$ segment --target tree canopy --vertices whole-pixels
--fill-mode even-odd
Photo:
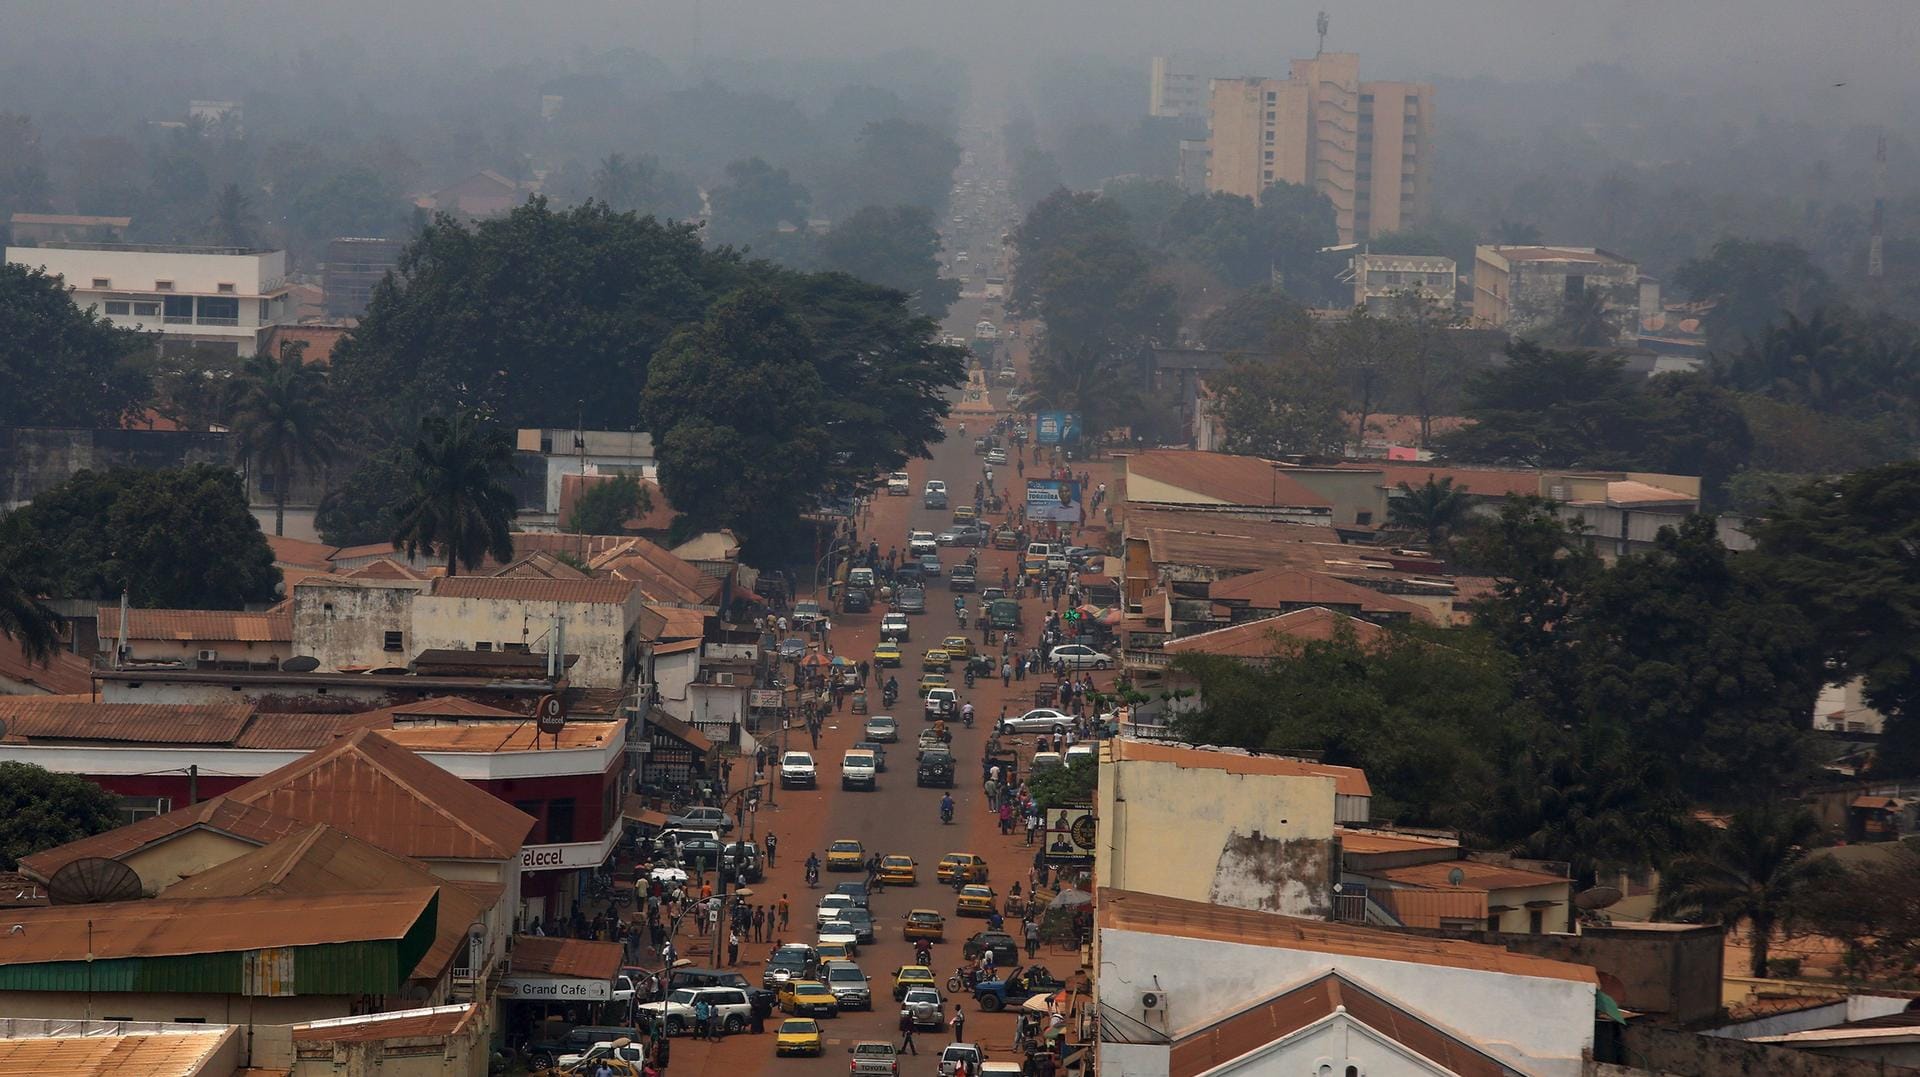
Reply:
[[[51,772],[36,765],[9,761],[0,762],[0,870],[14,871],[23,857],[113,829],[122,823],[116,799],[99,786],[81,777]]]
[[[753,243],[773,232],[784,222],[797,226],[804,226],[812,198],[806,188],[791,178],[786,169],[776,168],[758,156],[730,163],[725,169],[726,181],[708,192],[712,210],[709,226],[714,242],[738,246]]]
[[[115,328],[96,312],[76,307],[65,284],[35,268],[9,262],[0,265],[0,426],[61,426],[91,428],[117,428],[122,418],[137,411],[150,394],[148,358],[154,347],[151,338],[130,330]]]
[[[938,257],[942,244],[932,211],[922,206],[908,205],[887,206],[869,205],[836,224],[818,243],[818,268],[842,272],[862,280],[906,293],[913,311],[942,319],[959,295],[960,281],[941,277]]]
[[[423,421],[412,454],[410,488],[399,506],[391,540],[396,548],[404,547],[410,559],[422,552],[444,558],[448,576],[476,569],[488,555],[503,563],[513,558],[511,523],[517,508],[515,497],[504,481],[513,470],[511,438],[505,429],[468,411],[447,418],[432,416]]]

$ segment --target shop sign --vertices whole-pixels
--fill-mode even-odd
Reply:
[[[500,994],[508,998],[532,1001],[604,1001],[611,998],[611,985],[609,981],[558,977],[509,977],[502,978]]]

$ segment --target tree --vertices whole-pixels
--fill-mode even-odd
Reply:
[[[208,347],[191,347],[154,356],[151,368],[153,398],[150,405],[158,414],[178,424],[182,429],[201,431],[225,424],[232,405],[234,383],[239,374],[240,361],[230,353]]]
[[[78,309],[61,279],[14,262],[0,264],[0,426],[56,426],[118,429],[123,418],[136,413],[151,391],[145,360],[152,347],[149,338],[129,330],[117,329],[94,311]]]
[[[1866,701],[1887,718],[1873,764],[1875,774],[1920,774],[1920,630],[1910,612],[1920,603],[1920,464],[1906,461],[1809,484],[1786,497],[1753,531],[1762,559],[1759,568],[1784,597],[1805,612],[1825,650],[1831,679],[1865,678]]]
[[[1275,280],[1292,294],[1310,300],[1328,301],[1339,298],[1333,271],[1345,261],[1320,254],[1322,248],[1339,243],[1336,214],[1330,198],[1311,187],[1279,181],[1261,192],[1255,219]]]
[[[909,294],[914,311],[943,319],[960,292],[960,281],[940,277],[938,255],[942,244],[931,211],[921,206],[904,205],[892,207],[866,206],[839,223],[819,242],[820,266]]]
[[[1467,381],[1464,412],[1473,425],[1439,439],[1450,457],[1487,463],[1513,463],[1536,467],[1605,466],[1616,459],[1621,447],[1636,448],[1644,443],[1644,416],[1625,377],[1623,359],[1587,350],[1552,350],[1529,341],[1516,341],[1508,347],[1506,364],[1477,373]]]
[[[211,242],[219,246],[238,247],[252,247],[256,242],[259,218],[251,200],[237,183],[228,183],[216,194],[206,228]]]
[[[1387,384],[1396,380],[1415,341],[1402,323],[1373,316],[1363,303],[1333,323],[1320,327],[1313,339],[1313,351],[1320,362],[1348,382],[1347,401],[1356,415],[1353,443],[1357,450],[1364,446],[1367,425]]]
[[[321,368],[305,363],[300,346],[287,346],[278,359],[262,355],[253,356],[234,385],[234,398],[230,411],[232,427],[242,455],[261,466],[263,480],[271,475],[275,502],[275,535],[284,535],[285,506],[296,474],[302,468],[318,472],[334,455],[338,447],[338,431],[325,375]]]
[[[77,776],[54,773],[36,765],[9,761],[0,763],[0,870],[16,871],[21,858],[110,830],[120,825],[120,811],[116,799],[96,784]]]
[[[1342,410],[1343,395],[1335,377],[1325,366],[1306,358],[1282,356],[1259,360],[1233,360],[1225,371],[1211,379],[1215,413],[1225,428],[1224,444],[1229,452],[1267,457],[1294,455],[1339,456],[1346,434]]]
[[[10,565],[22,588],[37,594],[63,598],[115,600],[125,591],[134,606],[159,608],[234,609],[275,599],[281,580],[272,552],[250,510],[239,476],[226,467],[198,464],[176,469],[81,471],[0,521],[0,564]]]
[[[0,219],[9,219],[14,212],[43,212],[49,208],[50,185],[44,152],[38,130],[27,115],[0,110]]]
[[[29,661],[44,664],[59,646],[62,617],[42,601],[9,569],[0,569],[0,633],[13,641]]]
[[[844,205],[913,206],[934,213],[941,212],[948,203],[954,170],[961,161],[961,148],[934,127],[902,118],[893,117],[868,123],[859,136],[846,183],[836,193]]]
[[[1751,240],[1730,237],[1718,241],[1707,255],[1682,264],[1675,278],[1678,285],[1692,299],[1714,303],[1703,319],[1709,344],[1717,350],[1731,348],[1744,338],[1756,335],[1783,313],[1806,315],[1825,298],[1831,288],[1827,277],[1804,249],[1791,242]]]
[[[1806,855],[1820,835],[1819,823],[1802,807],[1769,805],[1741,810],[1698,851],[1679,857],[1663,873],[1656,915],[1694,921],[1713,921],[1731,928],[1746,925],[1751,957],[1749,971],[1754,978],[1768,978],[1770,948],[1775,931],[1788,931],[1806,915],[1810,895],[1840,873],[1834,862]]]
[[[576,501],[565,528],[577,534],[616,535],[624,533],[626,524],[637,517],[643,516],[653,509],[651,494],[636,476],[622,474],[587,486]]]
[[[1547,339],[1557,345],[1569,348],[1605,349],[1618,343],[1619,334],[1611,318],[1611,312],[1604,294],[1599,289],[1584,289],[1565,299],[1561,312],[1546,332]]]
[[[632,427],[650,356],[677,327],[700,318],[717,286],[740,272],[733,259],[704,252],[694,226],[621,214],[595,203],[560,211],[537,198],[505,215],[471,226],[439,217],[406,249],[395,277],[378,287],[358,328],[334,350],[331,376],[346,413],[365,418],[376,443],[408,441],[423,417],[463,409],[483,412],[510,426],[549,425],[560,415],[600,429]]]
[[[394,237],[406,234],[412,217],[412,208],[398,186],[380,173],[366,167],[350,167],[302,184],[286,202],[286,224],[309,244],[317,245],[336,237]]]
[[[1272,284],[1265,284],[1239,291],[1206,317],[1199,330],[1199,339],[1209,349],[1234,352],[1297,353],[1305,349],[1310,338],[1312,324],[1305,307]]]
[[[725,168],[726,182],[713,188],[709,193],[712,210],[709,226],[715,242],[738,246],[753,242],[777,229],[782,222],[804,225],[811,199],[807,189],[791,179],[785,169],[777,169],[758,157],[733,162]]]
[[[413,457],[410,446],[392,446],[380,450],[360,462],[322,496],[316,511],[315,525],[323,542],[340,547],[389,542],[396,529],[411,486]]]
[[[1029,793],[1041,809],[1092,804],[1096,787],[1098,767],[1096,763],[1085,758],[1073,758],[1064,766],[1040,771],[1029,778]]]
[[[599,162],[592,179],[592,196],[618,212],[632,212],[685,220],[697,215],[700,208],[698,191],[686,177],[663,168],[655,157],[647,156],[630,158],[615,152]]]
[[[654,360],[642,409],[655,433],[662,489],[693,530],[737,527],[747,542],[765,550],[786,542],[801,513],[813,507],[832,466],[833,439],[817,414],[828,390],[810,360],[814,342],[804,327],[768,290],[739,290],[720,299],[702,324],[677,332]]]
[[[1873,856],[1848,866],[1823,884],[1808,884],[1801,905],[1803,921],[1819,933],[1846,942],[1846,969],[1855,975],[1908,976],[1920,965],[1920,852],[1911,840],[1870,846]]]
[[[1415,487],[1404,481],[1398,484],[1398,496],[1388,502],[1388,515],[1392,525],[1413,530],[1423,535],[1428,546],[1435,549],[1447,549],[1453,535],[1467,520],[1473,508],[1465,489],[1455,489],[1451,475],[1437,480],[1430,474],[1422,485]]]
[[[513,470],[511,440],[503,428],[466,411],[450,418],[430,417],[421,423],[421,434],[414,447],[411,490],[402,505],[391,539],[396,550],[404,546],[410,560],[423,550],[446,558],[447,576],[457,575],[462,566],[472,572],[489,555],[504,563],[514,556],[510,525],[517,508],[514,494],[503,481]]]

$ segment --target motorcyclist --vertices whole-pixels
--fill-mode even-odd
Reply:
[[[806,876],[810,882],[816,881],[818,877],[820,868],[820,863],[817,854],[810,853],[805,863]]]
[[[925,966],[931,966],[932,951],[930,942],[924,938],[915,940],[915,957],[918,964]]]
[[[969,688],[975,687],[976,675],[974,670],[969,663],[964,672],[964,683]],[[965,628],[964,615],[961,622],[961,628]]]
[[[942,796],[940,803],[940,814],[943,823],[951,823],[954,812],[954,802],[950,793]]]
[[[961,709],[961,715],[963,723],[969,728],[973,727],[974,715],[974,709],[971,702],[966,702]]]

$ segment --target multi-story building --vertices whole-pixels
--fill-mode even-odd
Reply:
[[[1210,158],[1206,189],[1257,199],[1268,186],[1282,181],[1309,186],[1327,196],[1334,206],[1342,243],[1403,229],[1425,218],[1430,197],[1429,158],[1434,92],[1431,84],[1359,81],[1357,54],[1324,53],[1293,63],[1289,79],[1250,77],[1211,80],[1208,109]]]
[[[1353,257],[1354,305],[1368,305],[1371,309],[1382,310],[1412,296],[1434,308],[1451,312],[1456,302],[1457,266],[1452,259],[1440,256],[1360,253]]]
[[[1150,62],[1149,114],[1156,117],[1201,119],[1207,114],[1207,80],[1200,75],[1174,71],[1170,57],[1154,56]]]
[[[1505,329],[1513,337],[1528,337],[1547,330],[1574,304],[1597,292],[1608,321],[1615,327],[1618,343],[1630,344],[1637,340],[1640,323],[1640,277],[1636,263],[1598,247],[1530,246],[1477,246],[1473,276],[1473,319],[1484,327]]]
[[[241,358],[254,355],[264,334],[274,326],[292,320],[284,250],[135,244],[80,244],[55,242],[33,247],[7,247],[6,260],[62,277],[79,307],[95,309],[114,325],[156,334],[163,354],[193,348],[225,350]]]
[[[365,312],[373,290],[385,276],[397,266],[406,243],[396,239],[340,237],[329,242],[322,276],[325,312],[328,318],[358,318]]]

